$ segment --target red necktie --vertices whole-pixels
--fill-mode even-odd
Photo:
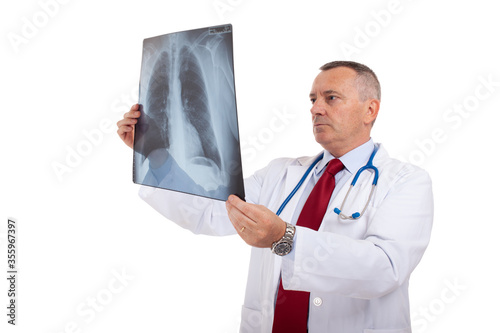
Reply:
[[[281,279],[276,303],[272,333],[306,333],[309,307],[309,292],[289,290],[284,290]],[[327,209],[329,201],[335,186],[335,174],[345,167],[340,160],[334,159],[329,162],[323,174],[320,178],[307,199],[297,221],[297,226],[303,226],[314,230],[318,230]]]

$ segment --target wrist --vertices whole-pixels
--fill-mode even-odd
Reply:
[[[274,238],[274,240],[271,245],[271,249],[273,244],[279,241],[285,236],[287,227],[287,223],[288,222],[282,221],[281,225],[277,234],[277,237]]]
[[[271,251],[275,254],[280,255],[278,256],[283,256],[291,252],[293,246],[293,242],[295,233],[295,226],[289,223],[285,223],[285,231],[282,237],[277,241],[272,244]]]

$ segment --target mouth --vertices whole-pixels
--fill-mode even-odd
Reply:
[[[325,125],[326,124],[321,122],[322,118],[322,117],[315,115],[317,116],[313,116],[312,121],[312,123],[314,127],[319,126]]]

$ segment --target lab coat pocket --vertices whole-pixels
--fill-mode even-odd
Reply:
[[[397,329],[364,329],[363,332],[366,333],[411,333],[411,327],[407,327],[409,328]]]
[[[263,325],[263,319],[262,312],[258,310],[251,309],[244,306],[242,308],[242,313],[241,320],[242,320],[240,328],[240,333],[256,333],[261,332],[261,328]]]

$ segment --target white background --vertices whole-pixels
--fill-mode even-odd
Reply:
[[[435,198],[435,221],[431,244],[411,279],[411,303],[415,332],[483,332],[496,330],[500,274],[498,268],[499,242],[497,155],[500,96],[500,57],[498,12],[490,0],[460,1],[401,0],[353,1],[268,1],[260,0],[132,1],[24,0],[0,4],[1,40],[1,105],[0,267],[6,276],[6,227],[8,217],[17,218],[19,263],[17,326],[7,325],[7,280],[2,277],[0,285],[0,332],[237,332],[245,286],[249,249],[238,237],[216,238],[191,235],[156,213],[137,196],[138,186],[132,183],[132,151],[119,140],[114,125],[136,100],[142,49],[142,39],[166,33],[224,23],[233,23],[237,97],[245,176],[250,175],[275,157],[316,154],[321,149],[314,141],[310,127],[308,92],[320,65],[333,60],[349,59],[365,63],[377,73],[382,85],[382,107],[372,135],[376,142],[383,142],[391,154],[422,166],[432,175]],[[125,274],[125,281],[115,279],[117,274]]]

